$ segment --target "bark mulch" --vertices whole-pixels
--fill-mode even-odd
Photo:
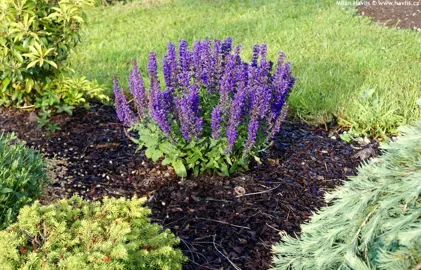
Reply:
[[[50,172],[53,179],[42,200],[47,202],[77,194],[88,199],[97,200],[104,196],[148,196],[147,205],[153,210],[151,220],[172,230],[181,240],[180,247],[189,259],[184,269],[268,269],[271,261],[271,246],[280,240],[280,232],[284,231],[290,234],[299,233],[300,224],[306,221],[316,209],[324,206],[323,194],[337,186],[348,176],[355,175],[361,153],[377,154],[377,144],[373,142],[363,147],[353,147],[338,139],[335,132],[330,134],[322,128],[309,126],[301,123],[287,122],[283,125],[281,132],[263,160],[261,165],[254,163],[249,171],[228,177],[206,175],[179,180],[171,168],[154,164],[144,156],[143,150],[136,153],[136,146],[127,139],[112,107],[94,105],[89,111],[77,110],[73,116],[59,116],[54,119],[60,123],[62,129],[49,137],[36,129],[28,113],[5,110],[0,113],[0,132],[14,132],[29,145],[42,151],[50,164]]]
[[[368,4],[360,5],[357,9],[359,14],[370,17],[375,21],[389,27],[408,28],[414,30],[421,31],[421,0],[414,1],[402,0],[384,0],[376,1],[372,0],[368,2],[367,0]]]

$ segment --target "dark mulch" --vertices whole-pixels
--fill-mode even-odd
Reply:
[[[55,179],[49,187],[43,199],[44,202],[77,194],[89,199],[99,199],[103,196],[131,196],[135,194],[148,197],[147,205],[153,209],[152,220],[170,229],[182,239],[180,246],[189,260],[184,269],[268,269],[271,258],[270,247],[280,239],[280,230],[290,234],[298,233],[300,224],[307,220],[314,211],[324,205],[323,194],[341,183],[341,179],[354,174],[359,160],[351,156],[360,151],[337,139],[323,129],[299,123],[286,122],[274,145],[263,159],[263,165],[253,164],[249,172],[228,177],[212,176],[190,177],[182,181],[176,177],[172,169],[154,164],[145,157],[143,151],[135,152],[136,147],[125,137],[122,127],[117,121],[113,108],[97,105],[89,111],[79,110],[72,116],[60,116],[55,119],[61,123],[62,130],[51,136],[43,135],[29,120],[28,113],[9,111],[0,112],[0,131],[14,131],[31,146],[41,150],[54,166],[52,170]],[[365,149],[373,148],[376,152],[377,144],[369,144]],[[243,192],[245,196],[237,196]]]
[[[419,31],[421,31],[421,1],[395,0],[386,0],[374,1],[372,0],[367,2],[370,4],[360,5],[357,10],[362,16],[367,16],[380,23],[390,27],[407,28]]]

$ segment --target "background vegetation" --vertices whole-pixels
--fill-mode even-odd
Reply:
[[[103,7],[87,10],[88,24],[84,31],[81,45],[76,55],[72,57],[73,68],[81,75],[107,85],[107,90],[111,92],[113,73],[120,78],[126,78],[132,58],[136,57],[142,70],[142,75],[146,75],[147,57],[151,50],[157,51],[159,59],[163,56],[168,42],[185,39],[189,42],[207,37],[217,39],[231,36],[236,43],[244,45],[244,57],[251,57],[251,46],[256,43],[267,43],[269,48],[269,59],[276,60],[277,51],[284,51],[293,64],[294,74],[297,78],[296,87],[289,98],[293,112],[304,119],[316,123],[330,122],[335,115],[343,125],[350,126],[357,132],[382,136],[386,132],[395,132],[398,125],[416,121],[421,113],[415,102],[421,95],[421,32],[381,28],[370,22],[368,18],[357,16],[354,9],[337,6],[335,1],[306,0],[302,1],[284,0],[251,0],[245,1],[199,0],[183,0],[163,1],[136,1],[123,5]]]

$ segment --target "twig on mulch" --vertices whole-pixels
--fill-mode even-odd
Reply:
[[[283,231],[281,230],[280,230],[272,226],[267,223],[265,224],[270,228],[271,228],[276,231],[281,232]]]
[[[128,134],[130,133],[128,133],[126,128],[123,128],[124,133],[127,137],[129,139],[133,142],[136,143],[138,143],[138,140],[137,140],[131,136]]]
[[[240,197],[249,196],[261,194],[267,193],[272,191],[278,188],[282,185],[282,183],[277,186],[271,189],[263,191],[253,193],[249,193],[240,195],[235,196],[237,197]]]
[[[241,268],[240,268],[229,259],[228,256],[227,256],[220,251],[216,246],[215,241],[216,235],[214,235],[213,238],[213,243],[214,247],[218,253],[222,255],[236,270],[241,270]]]
[[[194,218],[200,220],[211,221],[227,225],[234,227],[250,230],[251,230],[250,227],[243,226],[237,225],[222,221],[212,219],[200,218]]]
[[[186,243],[188,242],[184,240],[180,237],[179,239],[181,240],[190,252],[192,255],[192,262],[196,263],[195,262],[193,252],[190,248],[188,243]]]

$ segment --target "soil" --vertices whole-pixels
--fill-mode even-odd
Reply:
[[[295,122],[285,122],[274,144],[262,159],[262,164],[253,163],[249,171],[228,177],[213,175],[208,175],[183,179],[177,178],[172,168],[154,164],[144,156],[144,150],[136,152],[136,147],[125,135],[123,128],[117,119],[113,108],[94,104],[90,110],[78,109],[73,116],[60,115],[54,119],[62,129],[49,137],[37,129],[29,113],[6,110],[0,113],[0,132],[14,132],[29,145],[41,151],[48,160],[52,181],[41,200],[45,203],[77,194],[87,199],[97,200],[105,196],[148,196],[147,204],[152,210],[151,220],[173,231],[181,240],[180,247],[189,260],[183,269],[267,269],[271,262],[271,246],[280,240],[280,234],[284,231],[289,234],[299,234],[300,224],[306,221],[314,211],[325,205],[323,194],[341,184],[347,176],[355,175],[361,152],[378,155],[377,143],[371,142],[363,147],[350,145],[340,140],[336,132]]]
[[[421,31],[421,0],[414,1],[402,0],[384,0],[376,1],[372,0],[363,5],[360,5],[357,9],[359,14],[370,17],[375,21],[389,27],[406,28]]]

